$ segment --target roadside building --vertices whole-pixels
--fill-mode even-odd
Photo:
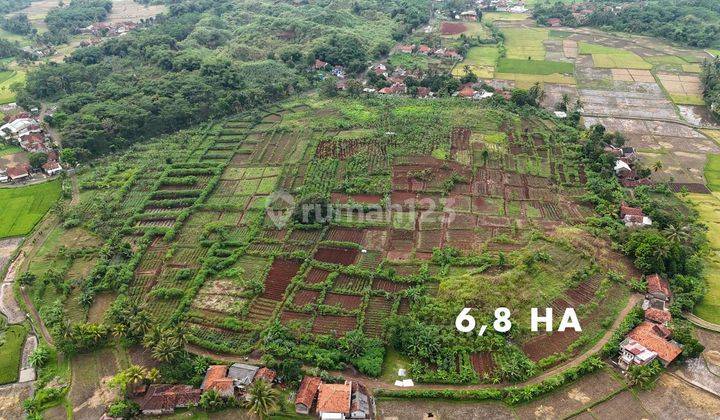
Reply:
[[[178,408],[186,408],[195,406],[199,403],[202,391],[191,386],[187,385],[152,384],[148,388],[144,396],[137,401],[142,414],[147,415],[157,415],[172,414]]]
[[[43,172],[50,176],[53,176],[57,174],[62,172],[63,170],[62,166],[56,161],[54,160],[49,160],[44,164],[42,166]]]
[[[302,380],[295,401],[296,413],[307,415],[311,411],[317,397],[319,387],[321,383],[321,379],[317,377],[305,376]]]
[[[628,337],[639,343],[647,349],[657,354],[657,357],[664,366],[668,366],[673,361],[682,353],[682,346],[670,339],[672,331],[663,325],[653,323],[648,321],[644,321],[629,333]]]
[[[343,420],[350,416],[352,387],[350,383],[348,382],[342,384],[321,384],[318,389],[317,410],[319,417],[323,420]]]
[[[233,379],[236,387],[243,389],[252,383],[259,368],[258,366],[250,365],[249,364],[235,363],[229,367],[228,371],[227,376]]]
[[[208,369],[200,389],[204,392],[211,391],[215,391],[219,396],[227,398],[234,397],[234,379],[227,376],[228,368],[226,365],[211,365]]]
[[[26,165],[22,166],[9,167],[7,170],[7,175],[12,182],[27,180],[26,179],[30,176],[29,172],[29,168]]]

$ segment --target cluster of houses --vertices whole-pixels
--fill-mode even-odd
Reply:
[[[346,381],[342,384],[335,384],[323,383],[321,379],[317,377],[305,376],[302,381],[295,400],[296,413],[307,415],[314,411],[321,420],[367,419],[372,417],[372,401],[364,385],[355,381]]]
[[[123,36],[133,30],[138,26],[137,23],[131,22],[98,22],[77,30],[81,34],[89,34],[98,37],[112,37]]]
[[[652,220],[649,216],[645,215],[642,209],[638,207],[634,207],[630,206],[623,202],[620,206],[620,217],[624,224],[628,227],[644,227],[652,225]]]
[[[133,398],[139,406],[141,413],[145,415],[161,415],[174,413],[175,409],[192,407],[198,404],[203,393],[213,391],[217,393],[220,397],[241,399],[246,397],[246,388],[255,381],[264,380],[271,384],[276,380],[276,374],[273,370],[263,367],[239,363],[230,366],[224,365],[213,365],[209,367],[200,388],[195,388],[189,385],[152,384],[148,386],[142,385],[133,391]]]
[[[626,370],[635,365],[644,366],[657,359],[663,366],[667,366],[682,353],[682,346],[671,339],[672,331],[667,327],[672,318],[671,314],[668,310],[672,295],[667,281],[656,274],[646,276],[647,286],[647,292],[642,307],[645,312],[645,320],[630,332],[620,345],[620,354],[617,361],[620,368]]]
[[[504,0],[477,0],[476,3],[479,9],[485,11],[493,11],[502,12],[517,13],[519,14],[528,12],[528,9],[524,1]]]
[[[45,153],[48,157],[47,161],[42,167],[43,172],[50,176],[58,174],[63,170],[59,162],[58,156],[51,146],[51,139],[43,130],[38,121],[29,114],[24,112],[13,115],[6,116],[4,120],[5,124],[0,127],[0,138],[4,143],[16,145],[20,147],[27,152],[32,153]],[[19,182],[27,180],[31,177],[31,168],[26,164],[22,164],[5,168],[0,168],[0,182]]]
[[[454,48],[439,48],[435,49],[423,44],[418,45],[412,44],[397,44],[392,51],[393,53],[414,54],[437,57],[443,59],[462,60],[463,56],[457,52]]]
[[[611,145],[607,145],[604,150],[616,157],[616,160],[614,170],[621,184],[622,185],[627,188],[633,188],[642,185],[652,185],[652,181],[647,177],[640,177],[635,169],[637,163],[639,158],[634,148],[629,146],[621,147],[616,147]]]

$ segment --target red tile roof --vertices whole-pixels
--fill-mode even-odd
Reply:
[[[647,284],[647,288],[649,293],[661,293],[670,298],[671,294],[667,280],[663,279],[657,274],[653,274],[646,277]]]
[[[640,217],[644,216],[644,214],[641,208],[632,207],[627,205],[623,202],[620,207],[620,214],[623,218],[627,215],[636,216],[640,216]]]
[[[7,170],[7,175],[12,179],[16,179],[23,178],[29,176],[29,174],[27,168],[21,166],[17,166],[15,167],[9,167]]]
[[[228,366],[224,365],[211,365],[208,369],[200,389],[206,390],[210,386],[216,381],[223,378],[227,377]]]
[[[328,63],[318,59],[316,59],[315,62],[314,66],[316,69],[320,69],[325,68],[328,64]]]
[[[178,407],[186,407],[198,405],[202,391],[194,388],[188,385],[176,385],[154,384],[149,386],[147,393],[138,403],[142,411],[155,411],[159,410],[166,411],[171,411]]]
[[[313,402],[318,392],[319,387],[321,383],[321,378],[315,377],[305,376],[302,381],[296,397],[295,404],[302,404],[309,408],[312,407]]]
[[[648,349],[657,353],[659,358],[665,362],[670,363],[682,353],[682,349],[677,345],[671,342],[666,339],[669,333],[669,329],[657,325],[647,321],[644,321],[629,333],[629,337],[638,342]]]
[[[473,96],[475,92],[473,88],[469,86],[466,86],[459,91],[459,96],[464,97],[471,97]]]
[[[649,308],[645,310],[645,318],[649,320],[654,322],[663,323],[667,322],[671,320],[671,316],[670,312],[654,308]]]
[[[318,400],[316,412],[320,413],[350,413],[351,393],[351,386],[350,382],[345,384],[321,384],[319,388]]]
[[[44,165],[43,163],[42,168],[46,171],[51,171],[55,170],[62,169],[62,168],[58,162],[53,160],[48,160]]]
[[[273,382],[276,377],[276,372],[273,370],[269,369],[266,367],[261,367],[257,372],[254,379],[256,380],[259,379],[263,379],[267,381],[268,382]]]

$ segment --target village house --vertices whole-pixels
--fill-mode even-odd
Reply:
[[[385,87],[379,90],[378,93],[383,94],[403,94],[407,92],[407,88],[405,84],[403,83],[394,83],[393,85],[389,87]]]
[[[0,182],[4,183],[9,181],[9,178],[7,174],[7,171],[0,169]]]
[[[319,416],[323,420],[343,420],[350,416],[352,387],[351,383],[347,382],[343,384],[320,384],[318,391],[317,406],[316,410]]]
[[[653,361],[657,356],[658,354],[648,349],[638,342],[631,338],[627,337],[620,345],[620,354],[618,360],[618,365],[622,370],[626,370],[633,365],[646,365]]]
[[[473,22],[477,21],[477,13],[473,10],[469,10],[460,13],[460,18],[465,21],[469,21]]]
[[[624,203],[621,203],[620,210],[620,217],[627,227],[643,227],[652,225],[652,220],[648,216],[644,215],[642,209],[634,207],[629,206]]]
[[[657,309],[657,308],[650,307],[645,310],[644,314],[646,320],[659,324],[667,325],[667,323],[673,318],[670,312],[666,310]]]
[[[647,349],[657,354],[658,360],[666,367],[682,353],[682,346],[676,342],[670,339],[671,334],[671,330],[663,325],[647,321],[644,321],[632,330],[628,335],[629,338],[640,344]]]
[[[220,396],[226,398],[234,397],[235,395],[234,379],[227,376],[228,370],[228,366],[224,365],[211,365],[208,369],[200,389],[204,392],[211,391],[215,391]]]
[[[400,44],[396,46],[396,50],[402,53],[413,53],[414,49],[415,49],[415,45]]]
[[[347,381],[343,384],[326,384],[316,377],[305,376],[302,381],[295,400],[296,413],[308,415],[315,405],[315,411],[320,418],[325,420],[364,419],[371,417],[372,407],[372,401],[366,388],[360,383]]]
[[[314,67],[316,70],[320,70],[325,69],[328,65],[328,63],[319,59],[316,59],[314,63]]]
[[[383,76],[388,77],[387,68],[383,63],[379,63],[371,67],[371,71],[372,71],[378,76]]]
[[[264,380],[271,384],[275,381],[276,376],[276,372],[266,367],[258,368],[260,367],[246,364],[236,363],[228,367],[225,365],[213,365],[208,368],[202,384],[200,388],[203,392],[212,390],[216,392],[221,396],[226,398],[243,396],[246,387],[255,381],[260,380]]]
[[[371,414],[371,401],[367,390],[364,385],[354,380],[351,384],[352,393],[351,400],[350,419],[363,419],[370,418]]]
[[[147,415],[157,415],[172,414],[178,408],[186,408],[196,406],[200,400],[202,390],[188,385],[151,384],[147,389],[144,396],[137,401],[142,414]]]
[[[312,409],[317,396],[319,387],[322,382],[320,378],[316,377],[305,376],[302,380],[295,401],[296,413],[307,415]]]
[[[259,368],[258,366],[250,365],[249,364],[235,363],[228,368],[227,376],[234,380],[235,387],[243,389],[252,383]]]
[[[39,128],[39,124],[35,119],[29,118],[19,118],[1,126],[0,127],[0,137],[5,139],[18,137],[22,133],[25,131],[32,132],[36,132]]]
[[[550,18],[545,22],[551,27],[560,27],[562,24],[561,19],[559,18]]]
[[[29,168],[26,164],[21,166],[16,166],[7,168],[7,175],[12,182],[27,180],[26,179],[30,176],[29,172]]]
[[[55,160],[49,160],[44,164],[42,165],[42,169],[47,175],[52,176],[53,176],[63,171],[63,169],[61,165]]]
[[[417,52],[422,55],[429,55],[432,51],[432,50],[428,45],[422,44],[418,47],[418,48]]]
[[[646,277],[647,287],[647,291],[643,305],[643,309],[653,308],[665,311],[672,297],[668,282],[657,274],[653,274]]]

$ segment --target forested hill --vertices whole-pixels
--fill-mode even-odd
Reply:
[[[249,0],[187,0],[170,2],[168,13],[157,18],[152,26],[123,37],[113,38],[99,45],[78,49],[61,64],[47,63],[28,74],[25,90],[18,95],[18,101],[25,106],[42,102],[58,102],[58,109],[52,122],[62,133],[64,146],[78,149],[80,155],[96,155],[121,148],[137,140],[176,130],[213,117],[238,112],[312,86],[316,76],[305,69],[318,58],[351,71],[362,71],[372,58],[386,52],[409,31],[427,21],[430,0],[359,0],[354,2],[319,0],[303,4],[291,1]]]
[[[573,5],[559,3],[538,5],[534,10],[534,17],[542,23],[549,18],[560,18],[565,26],[592,26],[624,32],[655,36],[664,38],[693,47],[716,47],[720,45],[720,0],[657,0],[639,1],[593,0],[589,2],[594,11],[586,17],[573,13]]]
[[[31,0],[0,0],[0,14],[4,14],[13,12],[24,8],[30,5]]]

